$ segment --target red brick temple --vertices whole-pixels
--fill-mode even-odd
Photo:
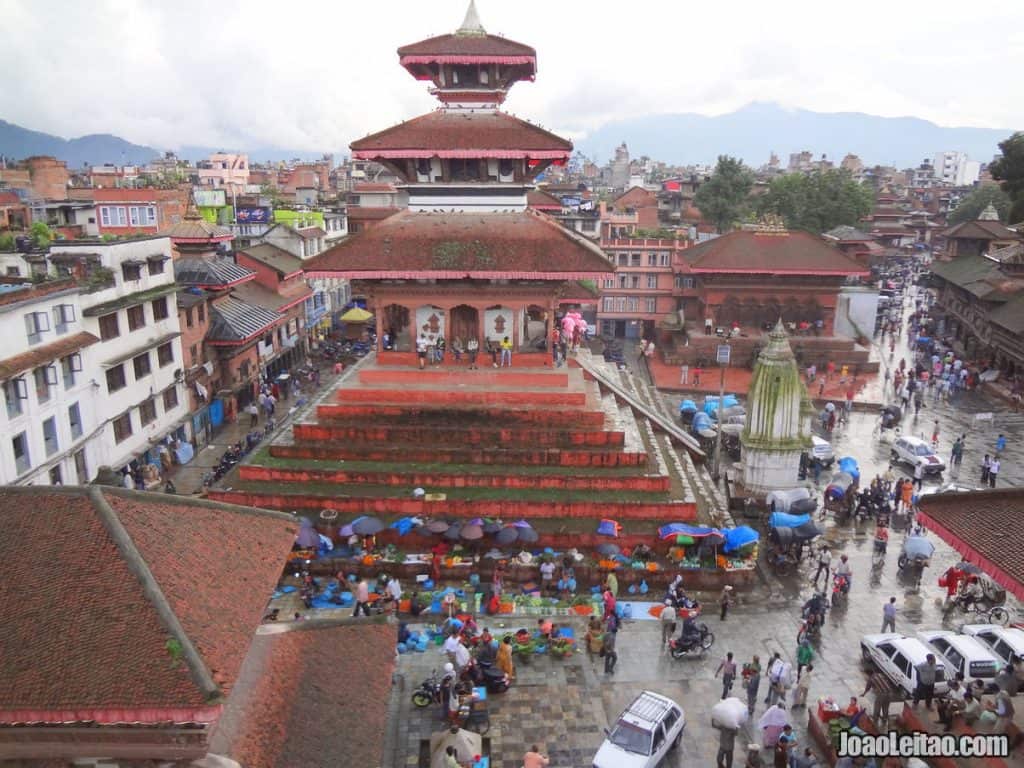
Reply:
[[[354,157],[382,162],[398,173],[410,201],[407,209],[355,234],[307,264],[310,277],[349,278],[375,314],[379,339],[390,329],[398,350],[377,350],[319,403],[314,418],[294,425],[289,435],[255,452],[226,489],[210,491],[213,498],[318,517],[322,510],[337,510],[339,524],[368,513],[390,522],[401,516],[528,519],[541,535],[538,545],[565,548],[597,544],[597,524],[606,517],[622,523],[621,545],[658,544],[657,528],[669,522],[694,522],[719,506],[704,472],[648,419],[576,364],[556,369],[544,345],[561,304],[579,301],[581,282],[602,280],[615,269],[599,248],[526,204],[536,175],[550,164],[568,160],[571,143],[498,109],[511,85],[535,77],[536,55],[533,48],[484,32],[471,5],[463,26],[457,32],[400,48],[400,62],[418,79],[430,80],[441,109],[352,143]],[[413,349],[420,333],[454,342],[478,338],[481,350],[477,371],[447,354],[443,363],[420,371]],[[632,394],[669,421],[673,418],[656,392],[623,374],[622,387],[645,387]],[[496,368],[483,347],[508,335],[513,344],[512,367]],[[395,543],[428,549],[432,542],[414,533]],[[619,377],[613,366],[604,375]]]

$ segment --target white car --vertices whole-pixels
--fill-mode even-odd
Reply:
[[[810,458],[817,459],[825,467],[831,466],[835,459],[832,445],[827,441],[813,434],[811,438],[812,443],[810,453]]]
[[[927,654],[933,654],[936,659],[936,679],[934,689],[935,695],[944,695],[948,690],[946,670],[941,657],[920,639],[895,633],[863,635],[861,642],[862,656],[864,661],[875,666],[898,687],[904,690],[908,696],[912,696],[917,686],[917,667],[925,663]]]
[[[894,463],[906,463],[913,469],[921,464],[924,474],[936,474],[945,471],[945,463],[934,452],[929,444],[921,438],[910,436],[901,436],[893,444],[891,458]]]
[[[983,643],[975,637],[944,630],[918,632],[919,636],[936,650],[949,669],[951,676],[962,674],[965,680],[981,679],[988,680],[994,679],[1004,663]]]
[[[685,725],[685,714],[681,706],[666,696],[650,691],[643,691],[625,710],[607,733],[606,738],[593,759],[593,768],[654,768],[660,764],[670,750],[679,745]]]
[[[1004,664],[1012,661],[1016,665],[1024,664],[1024,630],[1016,628],[1008,628],[993,624],[973,624],[963,626],[961,630],[963,634],[976,638],[985,644]]]

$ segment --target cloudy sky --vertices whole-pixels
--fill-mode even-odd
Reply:
[[[486,30],[532,45],[538,50],[538,82],[514,87],[507,109],[575,139],[616,118],[668,112],[725,113],[756,100],[821,111],[859,111],[886,116],[918,116],[946,126],[1024,127],[1024,108],[1019,77],[1024,68],[1024,6],[1019,0],[970,3],[935,0],[837,2],[793,0],[696,2],[672,0],[561,2],[557,0],[476,0]],[[432,109],[436,102],[397,64],[396,47],[457,28],[469,0],[307,0],[298,4],[265,0],[0,0],[6,38],[0,49],[0,119],[67,137],[104,132],[162,149],[186,144],[243,148],[276,147],[314,152],[342,150],[350,140]]]

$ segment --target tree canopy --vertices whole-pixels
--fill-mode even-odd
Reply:
[[[962,199],[958,205],[948,216],[948,224],[953,225],[968,221],[975,221],[989,204],[993,205],[999,214],[1000,220],[1005,223],[1011,207],[1010,197],[996,184],[986,184],[976,188]]]
[[[710,179],[699,186],[693,202],[705,218],[712,222],[721,233],[725,233],[742,217],[749,204],[748,197],[754,181],[754,174],[738,159],[724,155],[718,157],[716,168]]]
[[[831,169],[808,174],[787,174],[774,179],[770,184],[768,191],[758,199],[757,209],[760,214],[774,214],[782,218],[789,229],[796,229],[820,234],[840,225],[854,226],[871,211],[874,203],[874,194],[871,189],[854,181],[849,172],[841,169]]]
[[[1017,132],[999,144],[1002,155],[990,165],[989,170],[993,178],[1001,182],[1000,187],[1006,194],[1011,204],[1007,216],[1008,222],[1014,224],[1024,221],[1024,132]]]

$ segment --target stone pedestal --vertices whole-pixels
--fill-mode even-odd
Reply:
[[[742,470],[742,484],[747,492],[757,496],[766,495],[772,491],[790,489],[798,484],[798,479],[801,451],[768,451],[752,449],[743,455]]]

